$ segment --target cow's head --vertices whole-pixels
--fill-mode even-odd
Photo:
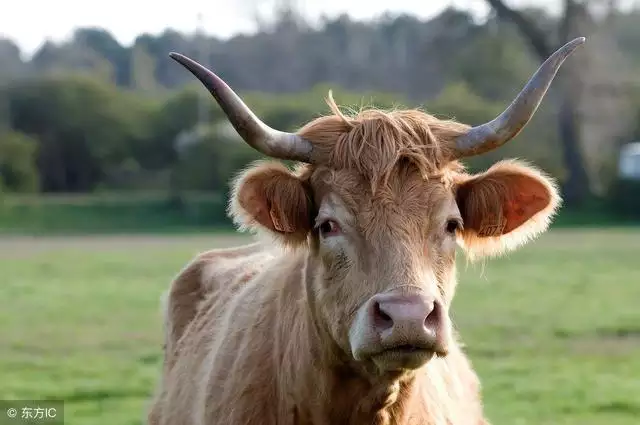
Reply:
[[[339,351],[351,361],[382,372],[418,369],[434,356],[446,356],[453,334],[448,311],[455,289],[455,257],[456,241],[472,256],[496,254],[515,247],[545,230],[560,201],[554,182],[531,166],[513,161],[501,161],[480,175],[466,174],[457,160],[495,149],[515,137],[530,120],[563,61],[585,40],[581,37],[560,48],[539,69],[510,106],[494,120],[473,128],[450,121],[443,121],[416,110],[385,112],[370,109],[348,118],[328,99],[334,114],[314,120],[296,133],[279,132],[262,123],[233,91],[216,75],[184,56],[172,53],[171,57],[186,67],[208,88],[245,142],[269,157],[302,162],[294,172],[272,161],[254,165],[236,179],[229,209],[239,226],[270,233],[286,246],[305,247],[311,252],[311,265],[320,270],[307,288],[313,315],[322,332],[329,334]]]

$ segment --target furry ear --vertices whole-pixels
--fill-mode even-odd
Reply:
[[[295,245],[305,242],[308,234],[312,227],[312,202],[307,183],[280,163],[263,161],[255,164],[236,179],[232,186],[232,195],[229,207],[230,215],[241,230],[247,229],[256,232],[266,230],[286,245]]]
[[[457,184],[456,198],[464,223],[464,229],[461,233],[463,245],[471,258],[493,255],[499,255],[506,251],[514,249],[546,230],[561,202],[560,196],[553,180],[535,168],[524,163],[512,160],[498,162],[484,173],[473,176],[467,176],[465,180]]]

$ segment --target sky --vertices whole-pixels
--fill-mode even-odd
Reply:
[[[202,14],[202,22],[205,33],[225,38],[241,32],[250,32],[255,29],[253,16],[256,11],[267,17],[279,0],[115,0],[108,2],[93,2],[77,0],[19,0],[4,6],[0,18],[0,35],[17,43],[26,57],[30,57],[45,40],[62,41],[70,37],[75,28],[93,26],[105,28],[123,45],[130,45],[140,33],[158,34],[169,28],[182,32],[191,32],[196,29],[198,12]],[[375,18],[386,12],[399,13],[409,13],[424,18],[432,17],[447,6],[452,5],[472,11],[480,17],[485,16],[488,10],[485,0],[289,0],[295,2],[304,15],[313,21],[323,15],[334,16],[345,13],[358,20]],[[530,3],[557,3],[559,0],[511,0],[507,4]]]

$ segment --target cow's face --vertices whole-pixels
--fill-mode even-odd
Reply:
[[[425,180],[410,162],[399,162],[384,186],[377,187],[374,192],[366,179],[351,171],[317,170],[311,179],[315,203],[318,207],[314,220],[313,243],[323,269],[313,288],[322,320],[339,345],[356,361],[370,362],[383,371],[419,368],[434,355],[446,355],[452,330],[448,313],[455,282],[454,269],[457,231],[462,228],[463,219],[456,203],[451,182],[442,177]]]
[[[294,173],[280,165],[267,163],[252,168],[236,181],[232,208],[241,224],[266,229],[288,244],[308,244],[317,272],[309,287],[314,317],[351,361],[375,367],[382,373],[417,369],[434,357],[446,355],[452,334],[449,310],[455,287],[455,253],[457,241],[471,254],[498,253],[519,243],[545,228],[552,213],[558,205],[558,195],[551,181],[532,168],[515,162],[500,162],[483,174],[471,176],[447,167],[427,178],[408,160],[399,160],[381,184],[373,186],[370,179],[355,169],[336,169],[325,166],[304,167]]]

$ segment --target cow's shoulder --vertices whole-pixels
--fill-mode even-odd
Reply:
[[[175,345],[184,333],[187,326],[191,323],[201,310],[208,308],[213,303],[223,305],[247,281],[261,269],[272,256],[271,252],[259,243],[236,247],[210,250],[198,254],[188,262],[172,281],[169,289],[165,295],[164,305],[165,317],[165,335],[167,347]]]
[[[169,289],[163,294],[164,328],[165,326],[163,374],[155,397],[148,415],[148,425],[158,425],[172,421],[173,416],[166,411],[167,397],[176,398],[169,395],[177,388],[190,388],[180,384],[183,379],[193,381],[192,376],[185,373],[185,368],[175,366],[179,361],[196,368],[206,354],[206,342],[216,338],[217,333],[225,333],[224,326],[217,323],[229,307],[231,298],[259,271],[265,267],[277,253],[263,244],[252,244],[238,247],[209,250],[198,254],[192,258],[172,280]]]
[[[237,247],[212,250],[202,253],[196,257],[193,261],[199,269],[202,288],[206,293],[214,293],[221,290],[234,289],[238,286],[246,282],[265,266],[275,255],[275,251],[261,242]]]

